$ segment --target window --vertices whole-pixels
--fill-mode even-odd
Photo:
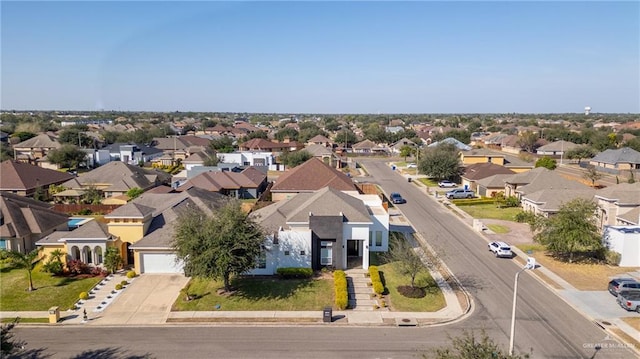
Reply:
[[[321,253],[320,264],[323,265],[332,265],[332,248],[333,242],[329,241],[321,241]]]
[[[265,269],[266,267],[266,252],[262,250],[257,259],[257,268],[261,269]]]
[[[373,231],[369,231],[369,245],[370,247],[373,246]]]
[[[5,239],[0,239],[0,249],[7,249],[7,245],[6,244],[7,240]]]
[[[300,255],[303,256],[305,255],[305,251],[300,251]]]
[[[289,254],[290,256],[290,251],[289,250],[285,250],[284,253],[284,255],[288,256]]]
[[[375,245],[379,247],[380,246],[382,246],[382,231],[376,231]]]

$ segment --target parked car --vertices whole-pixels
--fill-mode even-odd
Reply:
[[[632,278],[614,278],[609,282],[608,286],[608,290],[613,296],[618,296],[618,293],[624,290],[640,290],[640,282],[638,282]]]
[[[617,297],[617,301],[620,306],[628,311],[635,311],[640,313],[640,291],[636,290],[622,290]]]
[[[447,180],[443,180],[443,181],[438,182],[438,186],[442,188],[448,188],[457,187],[457,184],[451,181]]]
[[[456,199],[467,198],[471,198],[475,197],[475,195],[474,191],[466,189],[455,189],[446,193],[445,195],[447,199]]]
[[[409,163],[408,165],[407,163],[407,168],[417,168],[417,165],[414,163]]]
[[[510,247],[507,243],[499,241],[495,241],[488,244],[489,251],[490,251],[494,253],[496,257],[503,257],[510,258],[514,255],[513,254]]]
[[[395,192],[394,192],[390,194],[390,199],[393,204],[401,204],[406,203],[406,201],[399,193]]]

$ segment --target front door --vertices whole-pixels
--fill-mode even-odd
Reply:
[[[348,240],[347,243],[347,256],[359,256],[359,245],[360,241],[352,240]]]

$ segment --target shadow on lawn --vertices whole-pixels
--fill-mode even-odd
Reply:
[[[71,357],[71,359],[83,359],[87,358],[96,359],[150,359],[155,358],[148,353],[141,355],[135,355],[129,354],[127,350],[125,350],[118,348],[109,347],[92,350],[88,350],[81,353],[75,356]]]
[[[283,279],[276,277],[243,277],[232,281],[232,286],[237,290],[233,295],[251,300],[264,299],[282,299],[290,297],[297,291],[311,286],[313,279]]]

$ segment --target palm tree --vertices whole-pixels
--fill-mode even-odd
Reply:
[[[40,253],[40,248],[37,248],[26,254],[20,253],[21,252],[9,251],[7,252],[8,256],[13,264],[18,268],[22,268],[26,269],[28,273],[29,285],[28,291],[32,291],[35,289],[33,285],[32,278],[32,272],[37,264],[43,258],[38,258]]]

